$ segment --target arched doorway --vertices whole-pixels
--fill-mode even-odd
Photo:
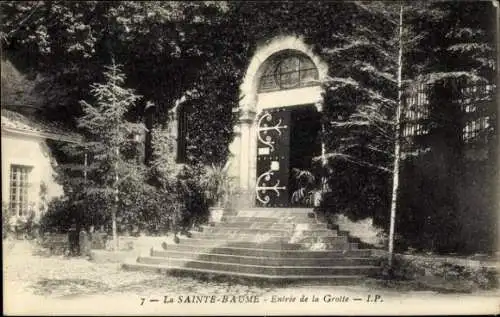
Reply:
[[[268,207],[287,207],[291,205],[302,205],[302,199],[296,199],[299,193],[305,189],[296,177],[299,175],[298,171],[309,171],[312,166],[312,158],[321,154],[317,142],[317,137],[320,126],[319,116],[313,104],[287,104],[280,107],[264,107],[257,116],[257,153],[255,195],[257,206]],[[263,70],[258,82],[258,94],[268,94],[289,90],[295,90],[307,87],[313,87],[318,85],[318,70],[310,58],[299,51],[293,50],[282,50],[269,57],[262,65]]]
[[[291,196],[295,190],[292,175],[293,168],[310,168],[311,157],[321,155],[321,146],[315,137],[321,128],[318,114],[322,108],[322,88],[320,84],[326,77],[327,67],[299,37],[289,36],[275,38],[260,47],[252,59],[241,87],[240,119],[235,128],[236,137],[231,147],[233,175],[237,178],[241,196],[239,207],[287,207],[291,205]]]

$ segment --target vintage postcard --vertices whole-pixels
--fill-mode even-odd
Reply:
[[[121,1],[1,1],[1,116],[3,299],[4,315],[407,315],[500,314],[499,184],[499,75],[500,9],[497,1]]]

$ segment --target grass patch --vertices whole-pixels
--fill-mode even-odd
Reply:
[[[99,282],[88,279],[41,279],[32,286],[33,291],[36,295],[49,296],[57,296],[78,295],[98,293],[104,292],[109,290],[108,285],[102,282]]]
[[[435,258],[431,256],[425,257],[415,257],[409,258],[396,255],[393,259],[393,265],[390,267],[386,258],[382,260],[382,269],[380,275],[374,277],[378,282],[370,282],[380,287],[405,290],[405,289],[418,291],[425,290],[436,291],[442,293],[470,293],[479,290],[491,290],[499,288],[499,275],[495,268],[493,268],[477,265],[471,266],[460,264],[452,263]]]

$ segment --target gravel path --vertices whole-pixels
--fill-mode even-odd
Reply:
[[[4,253],[4,280],[18,285],[24,289],[30,291],[34,294],[54,297],[98,294],[157,292],[196,293],[247,293],[258,294],[272,290],[270,288],[263,288],[240,285],[231,285],[227,283],[201,282],[192,278],[165,276],[152,273],[126,271],[121,269],[119,264],[109,263],[94,263],[82,258],[75,258],[60,256],[34,256],[35,247],[30,243],[22,241],[17,241],[16,245]]]
[[[146,273],[123,271],[118,264],[97,264],[82,258],[67,258],[60,256],[48,256],[33,255],[35,248],[30,242],[8,240],[3,242],[4,284],[4,311],[10,313],[37,314],[166,314],[181,315],[204,314],[246,314],[254,315],[269,314],[274,312],[282,314],[309,314],[322,311],[327,314],[369,314],[397,312],[401,313],[415,307],[410,313],[425,313],[426,310],[435,313],[456,311],[462,313],[479,311],[485,313],[498,312],[500,293],[481,293],[469,295],[438,294],[434,292],[399,291],[361,286],[300,286],[276,287],[250,286],[225,282],[201,281],[186,277],[177,277]],[[226,296],[237,296],[246,300],[254,296],[259,299],[259,304],[252,303],[238,304],[200,304],[192,303],[193,296],[214,296],[219,300]],[[378,294],[383,301],[367,302],[369,294],[371,299]],[[301,294],[308,298],[308,303],[299,303]],[[164,302],[166,296],[174,301],[169,304]],[[354,302],[353,298],[363,298],[362,302]],[[184,303],[176,303],[182,295]],[[320,299],[315,303],[311,302],[313,297]],[[186,304],[187,296],[192,296]],[[349,297],[350,301],[341,300]],[[438,306],[431,306],[433,301]]]

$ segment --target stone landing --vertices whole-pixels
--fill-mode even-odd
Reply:
[[[348,232],[339,230],[335,225],[328,225],[318,220],[311,209],[252,208],[246,209],[225,211],[220,222],[200,227],[202,231],[191,231],[191,238],[181,236],[178,244],[168,243],[152,247],[149,254],[140,256],[133,260],[124,263],[123,268],[131,270],[144,270],[165,273],[175,273],[180,272],[198,274],[216,275],[275,281],[317,280],[353,281],[379,271],[379,264],[370,249],[362,249],[357,241],[349,236]]]

